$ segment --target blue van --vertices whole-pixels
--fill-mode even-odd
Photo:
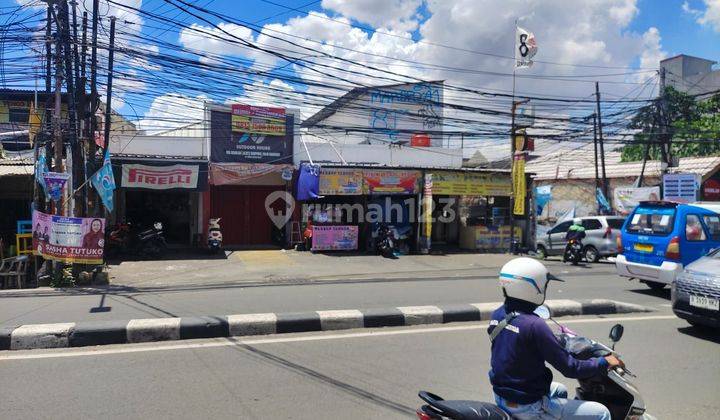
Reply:
[[[689,204],[683,204],[661,201],[649,201],[640,203],[626,220],[618,240],[618,255],[616,259],[616,270],[620,276],[638,279],[654,289],[661,289],[672,283],[685,266],[705,255],[713,249],[720,247],[720,203],[701,202]]]

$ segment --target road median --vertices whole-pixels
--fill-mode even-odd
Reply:
[[[219,316],[143,319],[124,321],[95,321],[89,322],[23,325],[0,328],[0,350],[18,350],[90,346],[221,337],[259,335],[368,328],[389,327],[462,322],[485,321],[489,319],[493,310],[500,306],[500,302],[467,304],[411,306],[365,310],[357,309],[286,313],[266,313]],[[587,300],[548,300],[546,304],[554,317],[649,312],[653,310],[640,305],[604,299]]]

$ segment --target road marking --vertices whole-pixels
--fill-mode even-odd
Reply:
[[[413,334],[434,333],[484,329],[488,327],[487,321],[470,325],[459,325],[406,329],[399,327],[363,332],[355,332],[300,336],[263,338],[223,338],[205,339],[201,341],[158,342],[151,345],[143,344],[138,345],[128,344],[105,346],[97,346],[92,349],[84,348],[75,348],[57,349],[52,351],[38,350],[29,351],[18,354],[18,351],[7,351],[0,355],[0,361],[71,357],[137,353],[144,352],[210,348],[243,345],[256,345],[282,343],[317,341]],[[602,323],[607,322],[630,321],[664,320],[677,319],[675,316],[657,315],[655,316],[634,316],[577,319],[563,320],[562,324]]]

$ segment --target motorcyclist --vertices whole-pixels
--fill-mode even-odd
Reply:
[[[573,240],[577,242],[582,246],[582,241],[586,236],[585,229],[582,225],[582,219],[578,218],[574,218],[573,223],[568,230],[566,234],[566,239],[567,243],[564,254],[564,259],[565,261],[568,254],[569,249],[572,245]]]
[[[560,344],[550,328],[543,319],[532,312],[544,302],[549,281],[558,279],[551,275],[542,263],[534,259],[523,257],[514,259],[503,266],[500,273],[499,280],[505,299],[504,304],[493,312],[488,332],[491,340],[491,369],[489,373],[497,405],[516,419],[572,419],[576,418],[610,420],[611,416],[607,408],[598,402],[567,399],[567,387],[553,381],[552,372],[545,366],[546,361],[565,376],[571,378],[588,378],[601,373],[606,374],[608,369],[625,365],[613,355],[585,360],[576,359]]]

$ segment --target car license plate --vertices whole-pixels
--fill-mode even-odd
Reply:
[[[690,295],[690,302],[689,300],[690,305],[695,307],[719,311],[720,309],[720,300],[712,298],[701,296],[694,295]]]
[[[651,253],[653,250],[653,246],[648,244],[640,244],[636,243],[633,248],[637,251],[646,252]]]

